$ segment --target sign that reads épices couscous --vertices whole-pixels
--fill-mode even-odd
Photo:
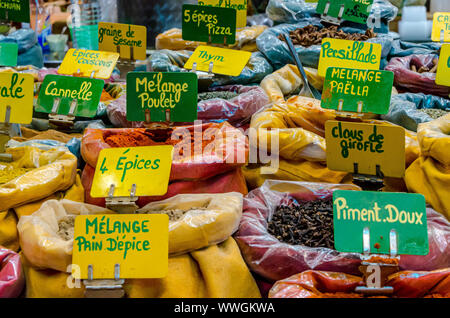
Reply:
[[[427,221],[425,199],[423,195],[419,194],[363,191],[335,190],[333,194],[333,218],[335,249],[342,252],[354,252],[359,253],[363,252],[363,228],[368,228],[370,236],[370,253],[385,254],[390,254],[390,230],[395,230],[398,254],[409,255],[427,255],[429,250],[428,244]]]
[[[8,21],[21,22],[30,23],[30,0],[0,0],[0,19]]]
[[[120,57],[124,59],[141,60],[146,60],[147,36],[147,30],[145,26],[115,23],[99,22],[98,29],[99,51],[117,52],[120,53]]]

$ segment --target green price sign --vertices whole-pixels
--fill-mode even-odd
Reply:
[[[330,67],[327,69],[322,96],[321,107],[343,111],[368,113],[385,114],[389,111],[391,95],[394,77],[394,73],[390,71],[372,70],[364,70],[335,67]]]
[[[159,122],[163,121],[180,122],[192,122],[197,119],[197,103],[198,81],[196,73],[184,72],[129,72],[127,75],[127,120],[132,121],[136,121]]]
[[[373,0],[319,0],[318,4],[316,8],[316,12],[322,15],[329,16],[335,18],[340,18],[344,20],[355,22],[355,23],[366,24],[369,16]]]
[[[47,75],[42,83],[38,97],[36,109],[37,112],[52,113],[55,106],[55,102],[58,103],[56,113],[60,115],[69,115],[71,107],[73,110],[73,115],[81,117],[95,117],[104,85],[104,80],[77,77],[54,75]]]
[[[17,66],[18,50],[18,44],[14,43],[3,42],[1,43],[0,44],[0,66]]]
[[[2,20],[18,22],[23,22],[30,23],[30,13],[29,0],[0,0],[0,19]]]
[[[230,8],[215,7],[192,5],[185,4],[182,8],[182,36],[183,40],[192,41],[197,41],[211,43],[227,44],[231,45],[235,43],[236,27],[236,9]]]
[[[342,252],[352,252],[361,253],[364,249],[363,232],[365,228],[369,233],[369,252],[379,254],[390,254],[390,231],[395,230],[397,254],[408,255],[427,255],[429,251],[428,241],[426,207],[424,196],[420,194],[361,191],[337,190],[333,194],[333,214],[335,249]]]

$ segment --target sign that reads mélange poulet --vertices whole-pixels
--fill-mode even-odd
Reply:
[[[363,70],[334,67],[329,67],[327,70],[322,96],[321,107],[331,109],[342,111],[382,114],[386,114],[389,109],[392,89],[394,77],[394,73],[390,71],[372,70]]]
[[[34,77],[30,74],[22,74],[9,72],[0,73],[0,122],[5,122],[8,107],[10,111],[9,123],[24,124],[30,124],[32,120],[34,91]]]
[[[316,12],[320,14],[325,14],[326,8],[328,4],[328,9],[325,15],[337,18],[340,14],[341,19],[353,22],[362,24],[366,24],[368,19],[373,2],[373,0],[319,0],[318,4],[316,8]]]
[[[196,73],[186,72],[129,72],[127,75],[127,119],[130,121],[149,121],[156,122],[160,121],[183,122],[192,122],[197,119],[197,93],[198,82]]]
[[[325,123],[326,155],[327,166],[330,170],[355,172],[354,164],[357,163],[358,174],[376,175],[376,166],[379,165],[382,173],[388,177],[403,177],[405,169],[405,131],[402,127],[390,125],[381,125],[362,123],[346,122],[330,120]]]
[[[231,8],[216,7],[192,5],[185,4],[182,8],[182,36],[183,40],[192,41],[197,41],[211,43],[215,43],[233,45],[236,41],[236,10]]]
[[[237,28],[242,28],[246,26],[247,20],[247,10],[248,0],[198,0],[198,4],[200,5],[207,6],[212,6],[228,8],[236,9],[237,13]]]
[[[98,27],[98,31],[99,51],[117,52],[120,53],[120,57],[123,59],[142,60],[146,60],[147,36],[147,30],[145,26],[125,24],[113,23],[99,22]]]
[[[83,117],[94,117],[97,111],[104,84],[104,80],[77,77],[53,75],[51,74],[45,77],[40,89],[35,110],[39,112],[49,113],[53,113],[53,107],[56,99],[59,99],[59,104],[56,114],[65,115],[69,114],[70,109],[73,102],[76,101],[76,107],[73,115]]]
[[[106,215],[80,215],[75,218],[73,252],[72,263],[78,266],[72,266],[72,276],[77,279],[88,279],[88,266],[92,265],[92,279],[115,279],[115,265],[119,264],[120,279],[129,278],[161,278],[166,276],[168,271],[168,235],[169,219],[166,214],[127,214],[118,215],[108,214]]]
[[[21,22],[30,23],[30,0],[0,0],[0,19],[8,21]]]
[[[407,255],[427,255],[429,251],[428,243],[427,222],[425,199],[421,194],[362,191],[336,190],[333,194],[333,218],[335,249],[341,252],[352,252],[359,253],[363,252],[363,229],[368,227],[370,236],[370,253],[385,254],[390,254],[390,230],[395,230],[398,254]]]

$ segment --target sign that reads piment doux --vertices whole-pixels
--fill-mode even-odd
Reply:
[[[109,148],[101,150],[96,167],[92,185],[91,192],[91,197],[107,197],[111,186],[113,184],[115,189],[113,196],[129,196],[134,183],[136,186],[135,196],[149,196],[164,195],[167,191],[172,162],[173,146],[167,145],[161,146],[134,147],[128,148]]]
[[[30,23],[30,0],[0,0],[0,19],[8,21],[21,22]]]
[[[59,99],[59,106],[56,114],[65,115],[69,114],[72,102],[76,100],[76,107],[73,115],[83,117],[94,117],[96,113],[99,103],[104,84],[104,80],[65,76],[54,75],[50,74],[45,77],[40,89],[36,107],[35,110],[39,112],[51,113],[54,105],[55,99]]]
[[[124,59],[141,60],[146,60],[147,35],[147,31],[145,26],[125,24],[99,22],[98,29],[99,51],[117,52],[120,53],[120,57]]]
[[[231,45],[235,43],[236,31],[236,10],[229,8],[202,6],[185,4],[182,8],[182,36],[183,40],[192,41],[197,41],[211,43],[227,44]]]
[[[329,67],[327,70],[322,96],[321,107],[331,109],[342,111],[382,114],[386,114],[389,110],[391,94],[394,77],[394,73],[390,71],[370,70],[363,70],[333,67]]]
[[[316,8],[316,12],[320,14],[325,14],[325,9],[328,3],[329,6],[326,15],[331,17],[338,18],[343,6],[344,8],[341,15],[341,19],[358,23],[362,24],[366,24],[370,13],[373,2],[373,0],[319,0],[318,4]]]
[[[335,249],[341,252],[354,252],[359,253],[363,252],[363,229],[368,227],[370,236],[370,253],[390,254],[390,230],[395,230],[398,254],[409,255],[427,255],[429,251],[428,241],[426,207],[424,196],[420,194],[361,191],[337,190],[333,192],[333,218]]]
[[[214,6],[218,7],[231,8],[236,10],[237,12],[237,28],[242,28],[246,26],[247,20],[247,8],[248,0],[198,0],[198,4],[200,5],[207,6]]]
[[[441,42],[450,42],[450,12],[436,12],[433,17],[432,36],[432,41]]]
[[[145,214],[117,215],[110,214],[106,215],[80,215],[75,218],[72,264],[77,265],[72,267],[72,274],[75,279],[88,279],[88,266],[92,266],[93,279],[115,279],[115,265],[119,264],[120,279],[127,278],[161,278],[166,276],[168,271],[168,227],[169,220],[167,214]]]
[[[441,47],[438,65],[435,82],[439,85],[448,86],[450,87],[450,44],[445,44]]]
[[[58,74],[69,75],[77,75],[85,77],[90,77],[102,79],[106,79],[110,78],[119,57],[119,53],[108,52],[78,49],[69,49],[64,58],[58,70]]]
[[[13,73],[7,72],[9,73],[0,73],[0,122],[5,122],[7,109],[9,106],[10,112],[9,123],[24,124],[30,124],[32,120],[34,91],[34,80],[32,74],[25,74]]]
[[[212,73],[233,76],[239,76],[249,60],[251,56],[250,52],[227,49],[208,46],[198,46],[185,64],[184,69],[193,69],[195,64],[196,70],[208,72],[210,69]]]
[[[154,122],[160,121],[183,122],[192,122],[197,119],[197,101],[198,81],[196,73],[184,72],[129,72],[127,75],[127,120],[132,121],[144,121],[146,120]],[[150,112],[150,118],[146,118],[145,111]]]
[[[358,174],[376,175],[376,166],[379,165],[382,173],[388,177],[403,177],[405,169],[405,131],[402,127],[390,125],[380,125],[361,123],[334,121],[330,120],[325,123],[326,152],[327,166],[330,170],[354,172],[354,163],[358,164]]]
[[[337,39],[325,38],[322,41],[318,70],[318,74],[325,78],[328,67],[338,67],[358,69],[378,70],[380,65],[382,48],[381,44],[375,43]]]

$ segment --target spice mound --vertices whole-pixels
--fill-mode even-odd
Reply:
[[[182,218],[187,212],[192,211],[197,211],[202,210],[204,211],[208,209],[205,207],[197,207],[185,210],[180,209],[160,210],[151,210],[145,213],[152,214],[166,214],[169,216],[169,220],[172,221],[176,221]]]
[[[60,238],[66,241],[72,240],[74,237],[74,231],[75,215],[67,215],[59,220],[58,223],[59,228],[57,234]]]
[[[290,32],[289,35],[294,45],[301,45],[307,47],[314,45],[320,45],[323,38],[328,38],[349,40],[356,41],[365,41],[376,36],[373,30],[369,29],[364,33],[347,33],[341,30],[336,26],[325,27],[319,30],[318,26],[309,25],[303,28],[299,28],[295,30]],[[278,38],[283,41],[284,41],[283,35],[279,35]]]
[[[433,119],[436,119],[450,113],[450,111],[439,109],[427,108],[418,109],[418,110],[428,115]]]
[[[225,99],[225,100],[229,100],[237,96],[238,96],[238,94],[234,92],[228,91],[219,91],[215,92],[206,92],[198,93],[198,101],[208,100],[216,98]]]
[[[312,201],[299,202],[299,204],[283,205],[277,207],[268,226],[268,232],[282,242],[294,245],[302,245],[310,247],[325,247],[334,249],[333,214],[332,198],[324,199]]]
[[[9,164],[5,164],[1,163],[0,166],[0,184],[3,184],[8,182],[22,175],[31,170],[33,169],[31,168],[17,168],[13,165]]]
[[[377,256],[373,256],[364,262],[371,263],[376,263],[394,265],[398,265],[399,263],[398,259],[394,258],[389,258]]]
[[[158,134],[157,130],[144,130],[140,131],[136,130],[134,131],[130,131],[126,133],[112,133],[105,138],[106,143],[112,147],[126,147],[149,146],[160,145],[175,144],[176,141],[167,140],[171,135],[171,131],[163,130]]]

